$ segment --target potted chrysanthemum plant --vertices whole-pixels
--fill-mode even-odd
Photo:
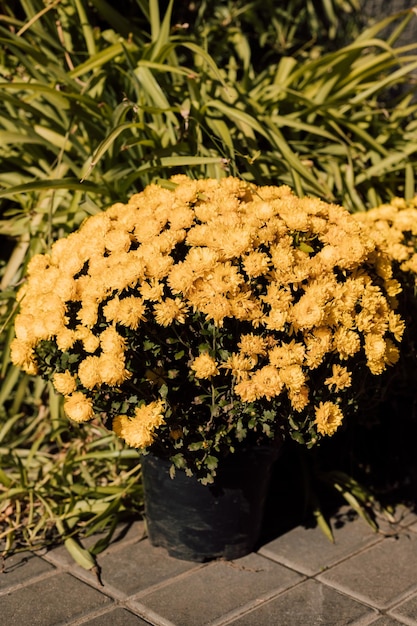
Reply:
[[[343,424],[348,408],[358,403],[361,372],[366,370],[376,377],[397,360],[404,324],[395,307],[400,285],[393,277],[390,258],[369,235],[367,229],[342,208],[317,199],[296,197],[287,186],[257,186],[235,178],[192,180],[180,174],[163,185],[152,184],[124,204],[118,203],[86,220],[76,232],[55,242],[49,253],[35,256],[28,265],[27,278],[18,295],[20,309],[15,322],[16,337],[12,344],[12,361],[29,373],[49,378],[58,393],[63,395],[66,415],[77,423],[99,418],[128,443],[143,452],[143,461],[156,458],[166,462],[168,475],[193,476],[201,488],[215,490],[224,463],[238,458],[244,450],[276,449],[287,436],[309,446],[333,434]]]

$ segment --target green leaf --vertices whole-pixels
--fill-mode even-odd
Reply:
[[[72,178],[65,178],[63,179],[38,180],[31,183],[27,183],[6,189],[0,190],[0,197],[7,197],[30,192],[46,190],[66,189],[69,190],[82,190],[86,192],[99,192],[100,188],[94,183],[82,182]]]
[[[212,471],[213,470],[215,470],[218,466],[219,461],[218,458],[214,457],[215,456],[208,455],[205,460],[205,463],[208,469]]]
[[[103,67],[107,63],[114,59],[118,56],[124,54],[125,48],[130,52],[136,51],[136,46],[129,42],[126,41],[113,44],[89,58],[89,59],[72,70],[68,72],[70,78],[75,79],[90,73]]]

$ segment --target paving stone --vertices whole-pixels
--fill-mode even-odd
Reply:
[[[8,588],[25,582],[31,579],[47,573],[53,571],[55,568],[38,556],[28,550],[22,553],[18,553],[5,559],[3,572],[0,573],[0,592]]]
[[[309,576],[313,576],[324,569],[339,562],[351,554],[358,551],[367,546],[383,540],[382,536],[375,533],[367,524],[348,508],[343,508],[332,519],[332,527],[335,540],[335,544],[330,541],[319,527],[309,528],[299,526],[262,547],[259,553]]]
[[[390,615],[394,616],[408,624],[417,624],[417,593],[390,611]],[[417,572],[416,575],[417,578]]]
[[[138,596],[138,608],[146,607],[151,613],[156,613],[173,624],[180,626],[203,626],[240,607],[244,607],[288,588],[303,580],[301,575],[254,553],[232,562],[219,562],[211,563],[175,581],[152,592]],[[131,607],[135,606],[134,601],[130,601]]]
[[[116,529],[112,537],[109,545],[103,553],[107,552],[109,550],[117,549],[121,546],[126,544],[126,543],[139,541],[144,538],[146,529],[144,521],[138,520],[131,523],[121,523]],[[83,539],[83,545],[88,548],[92,547],[101,537],[105,537],[107,533],[102,533],[90,536]]]
[[[346,626],[352,624],[368,624],[370,619],[377,614],[372,609],[316,581],[308,580],[295,587],[231,622],[230,626],[291,626],[321,626],[325,625],[332,626]]]
[[[412,593],[417,589],[416,557],[417,551],[417,535],[405,530],[396,538],[387,538],[319,575],[318,578],[344,592],[381,609],[385,609],[390,607]]]
[[[98,556],[98,561],[100,565],[100,559],[109,552],[126,546],[127,543],[139,542],[144,537],[145,525],[141,520],[132,524],[121,525],[116,531],[108,548]],[[73,559],[64,545],[60,545],[49,550],[45,556],[46,559],[54,564],[64,567],[71,567],[75,564]],[[105,533],[90,536],[81,541],[83,547],[90,549],[101,537],[105,537]]]
[[[137,543],[127,545],[116,551],[101,555],[99,561],[101,568],[101,574],[104,585],[109,585],[127,595],[133,594],[187,571],[197,567],[195,563],[169,557],[164,549],[152,547],[147,539]]]
[[[403,505],[399,505],[396,509],[395,514],[395,519],[398,520],[398,524],[402,526],[409,526],[412,524],[417,523],[417,512]]]
[[[9,594],[2,596],[1,601],[1,623],[10,626],[56,626],[60,624],[65,624],[111,602],[110,598],[66,573],[61,573],[33,583],[16,590]]]
[[[128,611],[121,608],[116,608],[106,613],[102,614],[87,621],[83,621],[83,625],[92,626],[149,626],[150,623]]]
[[[381,617],[375,621],[370,622],[370,626],[404,626],[404,622],[399,622],[395,619],[388,616],[383,616]]]

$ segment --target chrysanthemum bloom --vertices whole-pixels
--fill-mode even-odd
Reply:
[[[254,278],[258,277],[267,273],[269,269],[271,263],[269,257],[265,253],[257,251],[253,251],[244,257],[243,263],[243,267],[245,271],[249,278]]]
[[[250,403],[255,401],[262,397],[262,392],[257,382],[254,378],[244,378],[235,386],[234,390],[237,395],[241,400],[242,402],[246,402]]]
[[[231,375],[239,382],[241,380],[247,379],[249,370],[250,372],[257,363],[257,359],[253,357],[248,357],[238,353],[233,353],[228,357],[226,361],[222,363],[221,367],[226,370],[230,371]]]
[[[77,318],[83,326],[91,328],[97,323],[98,315],[98,302],[97,298],[90,297],[84,297],[81,308],[77,315]]]
[[[155,437],[155,430],[165,422],[164,413],[164,401],[155,401],[136,408],[133,418],[123,415],[119,415],[113,421],[113,430],[120,438],[124,439],[128,446],[136,448],[145,448],[151,445]]]
[[[394,335],[396,341],[401,341],[403,335],[405,330],[405,323],[403,319],[399,315],[393,311],[390,311],[388,318],[388,324],[390,332]]]
[[[75,376],[70,373],[68,369],[63,373],[55,373],[53,377],[53,385],[56,391],[64,396],[73,393],[76,389],[76,383]]]
[[[115,327],[110,326],[100,333],[99,340],[100,346],[104,353],[111,354],[119,357],[123,356],[126,346],[126,341],[120,334]]]
[[[288,394],[292,407],[295,411],[300,412],[306,407],[309,402],[309,388],[307,385],[303,385],[300,390],[295,392],[291,390],[289,390]]]
[[[323,435],[333,435],[342,423],[343,419],[343,414],[341,410],[337,405],[330,401],[320,402],[319,406],[315,408],[315,422],[318,432]]]
[[[77,338],[75,330],[64,327],[59,330],[56,336],[56,341],[58,349],[64,352],[72,348]]]
[[[347,359],[353,356],[359,352],[361,345],[360,338],[357,332],[341,327],[336,329],[333,339],[334,347],[338,351],[340,359]]]
[[[306,348],[302,343],[291,340],[290,342],[271,347],[268,354],[270,363],[278,368],[283,368],[294,364],[299,365],[304,365],[306,354]]]
[[[75,340],[82,342],[84,350],[89,353],[94,353],[98,348],[100,344],[99,338],[92,332],[90,328],[84,326],[78,325],[75,331]]]
[[[352,383],[352,377],[351,372],[349,372],[347,368],[338,364],[332,364],[332,376],[328,377],[324,382],[329,388],[333,388],[336,392],[346,388],[350,387]]]
[[[37,375],[38,369],[34,356],[33,343],[16,338],[12,340],[10,348],[11,354],[11,359],[14,364],[22,368],[22,370],[31,375]]]
[[[115,305],[112,308],[111,301],[105,308],[105,313],[108,320],[113,321],[129,328],[136,330],[141,322],[146,319],[145,313],[146,309],[143,299],[135,296],[129,296],[122,299],[118,298],[114,300]]]
[[[156,303],[154,306],[154,314],[156,322],[162,326],[168,327],[174,321],[184,324],[185,323],[188,310],[188,305],[179,298],[166,298],[164,301]]]
[[[116,386],[120,385],[131,377],[132,373],[125,368],[125,359],[121,356],[116,356],[110,353],[103,353],[99,358],[98,365],[101,381],[106,384],[112,386]]]
[[[94,414],[92,399],[86,397],[82,392],[76,391],[65,398],[64,406],[64,410],[67,416],[74,421],[79,423],[88,421],[93,418]]]
[[[285,367],[279,370],[279,374],[282,381],[287,389],[291,390],[292,393],[300,393],[301,389],[305,386],[306,380],[306,375],[303,370],[301,366],[296,364],[292,364]]]
[[[78,377],[80,381],[82,386],[90,390],[99,385],[103,382],[100,371],[100,357],[96,356],[87,356],[80,364],[78,370]]]
[[[191,369],[194,371],[196,378],[204,379],[208,379],[212,377],[217,375],[219,372],[216,362],[206,351],[195,358],[191,365]]]
[[[142,297],[144,301],[161,301],[163,296],[164,288],[163,284],[155,279],[149,279],[149,281],[145,281],[141,284],[139,289]]]
[[[252,401],[263,397],[269,400],[280,395],[283,388],[283,384],[278,369],[271,365],[267,365],[253,373],[248,381],[244,380],[234,387],[237,394],[244,401]],[[246,399],[252,394],[254,395],[252,400]],[[252,382],[252,386],[248,385]]]

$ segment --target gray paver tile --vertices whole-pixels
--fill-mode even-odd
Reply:
[[[25,551],[14,555],[6,559],[4,565],[4,571],[0,575],[0,593],[10,587],[27,581],[31,579],[54,570],[53,566],[47,563],[40,557],[29,551]]]
[[[141,609],[145,606],[152,613],[157,613],[177,626],[202,626],[210,623],[227,613],[255,602],[292,586],[304,579],[300,575],[278,564],[253,553],[233,562],[219,562],[211,563],[168,585],[149,593],[138,596],[138,602]],[[134,601],[129,602],[134,607]]]
[[[413,625],[417,624],[417,593],[411,597],[406,600],[398,606],[390,611],[390,615],[394,616],[400,620]]]
[[[404,530],[395,538],[386,538],[336,566],[319,575],[318,579],[322,580],[340,590],[374,606],[381,609],[388,608],[417,589],[417,534]]]
[[[129,525],[121,525],[116,531],[108,548],[98,556],[98,560],[99,564],[104,555],[111,551],[124,547],[129,543],[139,542],[144,535],[144,531],[145,527],[144,522],[139,521]],[[47,560],[57,565],[64,567],[72,567],[75,562],[63,544],[48,550],[46,557]],[[99,538],[105,536],[104,532],[81,540],[82,546],[88,549],[95,545]]]
[[[83,621],[83,625],[90,626],[149,626],[149,623],[140,617],[135,615],[129,611],[121,608],[116,608],[106,613],[102,614],[87,621]]]
[[[399,622],[395,619],[388,616],[383,616],[378,619],[377,620],[370,623],[370,626],[404,626],[404,622]]]
[[[260,606],[254,610],[230,622],[230,626],[291,626],[324,626],[346,626],[352,624],[368,624],[375,614],[373,610],[349,597],[344,595],[313,580],[308,580]]]
[[[66,573],[61,573],[30,584],[2,597],[1,602],[1,615],[2,623],[12,626],[56,626],[60,624],[66,624],[75,619],[110,602],[108,597]]]
[[[260,554],[277,561],[307,575],[312,576],[367,546],[384,539],[381,535],[377,534],[361,519],[347,508],[342,508],[339,513],[332,518],[332,527],[335,539],[335,544],[327,538],[319,527],[309,528],[299,526],[265,545],[259,550]]]
[[[398,521],[398,524],[404,526],[408,526],[417,522],[417,512],[413,510],[409,507],[403,505],[399,505],[396,509],[395,513],[395,517]]]
[[[147,539],[137,543],[127,545],[116,551],[101,555],[99,561],[101,568],[101,574],[104,585],[109,585],[127,595],[131,595],[192,569],[197,567],[195,563],[169,557],[164,549],[153,547]]]
[[[109,545],[104,552],[111,550],[117,549],[121,546],[131,542],[140,541],[145,535],[145,531],[146,527],[144,521],[138,520],[131,523],[121,523],[116,529],[112,537]],[[105,533],[101,533],[100,535],[96,534],[85,538],[82,543],[85,547],[89,548],[95,544],[100,537],[105,537]]]

